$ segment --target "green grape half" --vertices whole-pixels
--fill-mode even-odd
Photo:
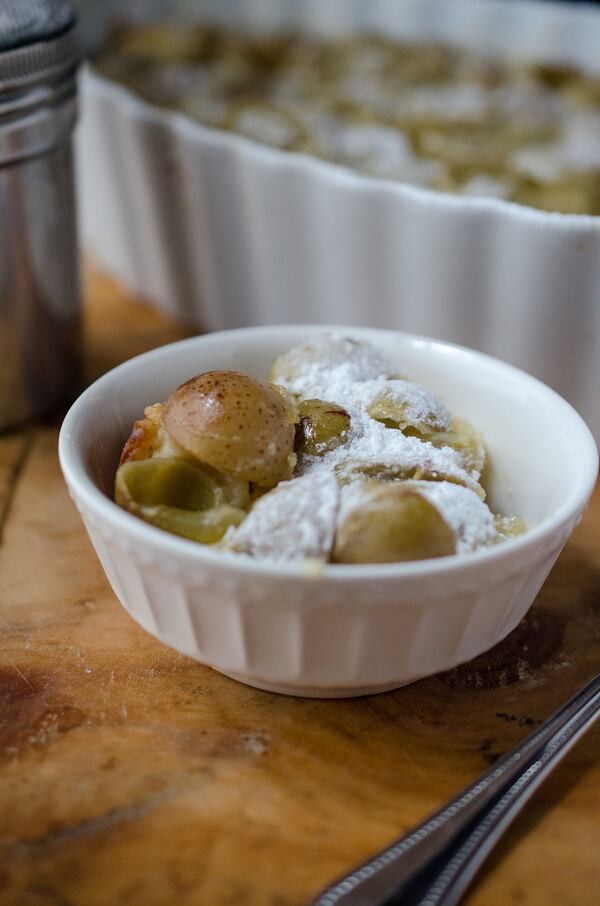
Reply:
[[[400,483],[364,482],[364,503],[352,509],[338,527],[332,560],[339,563],[371,563],[398,562],[427,559],[454,554],[456,550],[456,539],[453,531],[436,508],[416,491]]]
[[[147,522],[172,533],[206,544],[217,543],[230,525],[239,525],[245,516],[250,501],[248,483],[218,473],[207,467],[179,457],[127,461],[118,468],[115,483],[115,499],[120,506]]]
[[[317,399],[303,400],[298,404],[299,422],[296,431],[295,448],[297,452],[315,456],[321,455],[332,450],[346,442],[351,420],[349,415],[341,406]]]

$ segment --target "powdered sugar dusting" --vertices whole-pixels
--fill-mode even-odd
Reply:
[[[436,447],[415,437],[404,436],[401,431],[388,428],[371,418],[364,412],[358,409],[351,409],[351,424],[347,442],[320,457],[304,456],[298,467],[303,474],[328,469],[336,471],[345,481],[364,476],[383,478],[449,478],[477,490],[479,474],[470,472],[463,467],[461,453],[448,446]]]
[[[410,488],[421,495],[436,508],[446,523],[454,532],[456,543],[456,553],[465,553],[498,541],[500,537],[495,527],[494,518],[488,507],[473,490],[445,481],[409,481],[399,482],[403,487]],[[353,511],[369,509],[374,503],[377,509],[378,496],[372,492],[380,486],[377,482],[367,481],[356,481],[341,488],[338,524],[342,524]]]
[[[372,483],[368,481],[355,481],[351,483],[342,486],[340,490],[340,501],[338,515],[338,524],[341,525],[345,520],[354,510],[368,507],[372,500],[372,495],[371,491]]]
[[[451,415],[446,406],[429,391],[419,385],[393,377],[393,366],[379,351],[365,343],[324,334],[315,341],[293,349],[275,362],[274,377],[292,393],[303,399],[316,398],[343,406],[352,418],[347,441],[322,457],[303,457],[298,469],[303,474],[322,469],[334,469],[346,477],[368,475],[392,478],[449,478],[478,490],[479,471],[465,469],[461,453],[449,446],[436,447],[432,444],[387,427],[370,416],[367,411],[379,398],[394,403],[402,410],[405,424],[446,430],[451,424]]]
[[[447,407],[429,390],[414,382],[396,378],[390,362],[378,349],[352,339],[323,335],[319,339],[295,348],[277,360],[273,369],[273,378],[302,399],[318,398],[347,407],[367,410],[379,401],[393,405],[402,410],[405,425],[432,427],[438,430],[449,430],[451,423],[451,415]]]
[[[418,490],[426,499],[436,507],[446,522],[455,533],[458,553],[465,553],[498,540],[499,536],[494,524],[494,518],[486,504],[471,489],[445,481],[439,482],[422,481],[418,482],[409,482],[411,486]]]
[[[386,417],[386,409],[390,410],[389,418],[395,417],[401,427],[411,426],[417,428],[427,427],[437,430],[449,430],[452,422],[451,414],[447,407],[429,390],[416,383],[401,379],[381,380],[363,383],[361,390],[363,399],[368,399],[370,392],[372,396],[371,401],[365,404],[369,414],[374,417]],[[400,417],[395,416],[392,409],[399,409]],[[378,406],[381,411],[374,411]]]
[[[227,536],[227,547],[236,551],[277,560],[330,559],[336,529],[352,509],[369,506],[369,489],[374,486],[364,478],[406,482],[433,505],[455,534],[457,553],[465,553],[497,541],[499,536],[479,483],[481,463],[466,465],[464,454],[450,446],[438,446],[385,424],[376,418],[390,418],[401,426],[447,432],[452,426],[452,414],[430,390],[394,375],[394,368],[379,349],[350,338],[324,334],[278,358],[271,376],[300,400],[315,398],[344,407],[350,416],[350,425],[345,442],[320,456],[304,455],[298,460],[295,479],[281,483],[257,502],[242,524]]]
[[[274,364],[272,372],[274,380],[285,385],[292,392],[297,393],[305,398],[310,398],[310,387],[321,390],[326,387],[328,374],[340,389],[352,383],[390,376],[392,372],[392,365],[382,351],[368,344],[351,338],[325,333],[308,342],[298,346],[278,358]],[[331,402],[342,402],[337,399]]]
[[[402,178],[417,184],[429,184],[443,175],[443,168],[439,162],[420,158],[413,152],[409,139],[396,127],[366,123],[354,123],[331,131],[331,138],[328,146],[324,149],[327,155],[343,163],[382,178]]]
[[[312,558],[328,559],[332,548],[339,504],[339,487],[334,474],[326,469],[284,482],[257,501],[249,514],[240,526],[227,537],[227,546],[232,550],[275,560],[294,560]]]
[[[258,105],[246,109],[241,112],[236,121],[236,128],[241,134],[261,142],[279,147],[284,147],[291,144],[295,139],[297,130],[289,116],[275,109]]]

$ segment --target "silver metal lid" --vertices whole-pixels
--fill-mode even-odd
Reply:
[[[80,60],[81,54],[75,28],[76,18],[72,7],[64,0],[0,0],[0,93],[17,89],[32,83],[54,78],[63,72],[76,66]]]

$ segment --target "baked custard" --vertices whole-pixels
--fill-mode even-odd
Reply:
[[[545,210],[600,215],[600,78],[568,66],[526,64],[493,59],[442,45],[407,43],[383,36],[360,34],[341,38],[321,39],[300,34],[251,35],[207,26],[165,22],[117,29],[94,62],[102,74],[117,80],[152,103],[182,112],[209,127],[230,131],[281,150],[306,153],[374,176],[467,195],[498,197]]]
[[[115,499],[123,508],[153,525],[180,536],[251,557],[283,561],[311,560],[344,564],[401,562],[465,553],[498,543],[526,529],[519,517],[494,515],[486,504],[482,477],[486,456],[482,439],[468,422],[452,415],[444,403],[426,388],[399,375],[379,348],[348,337],[324,334],[285,353],[273,363],[269,383],[236,371],[212,371],[195,376],[172,392],[165,402],[148,406],[124,446],[115,482]]]

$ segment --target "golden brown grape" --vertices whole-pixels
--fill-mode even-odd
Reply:
[[[242,373],[231,371],[212,371],[192,378],[172,393],[165,403],[163,410],[164,425],[168,432],[183,449],[201,461],[226,474],[269,488],[273,487],[281,480],[291,477],[295,459],[293,452],[295,411],[282,396],[265,383]]]
[[[338,528],[332,560],[339,563],[370,563],[399,562],[444,556],[456,553],[456,541],[454,533],[434,506],[416,491],[400,483],[362,482],[360,490],[365,500],[350,510]]]
[[[429,390],[416,383],[401,379],[387,380],[366,407],[367,414],[389,427],[400,429],[405,433],[413,431],[424,433],[448,430],[451,425],[451,414],[445,405]]]
[[[168,23],[152,23],[147,25],[120,31],[117,37],[119,53],[127,58],[154,62],[158,64],[165,64],[196,59],[200,54],[204,41],[204,37],[200,29],[190,27],[189,23],[185,24]]]
[[[298,404],[299,422],[296,431],[296,452],[317,456],[326,453],[345,443],[350,426],[350,416],[343,408],[335,404],[316,399],[304,400]]]

